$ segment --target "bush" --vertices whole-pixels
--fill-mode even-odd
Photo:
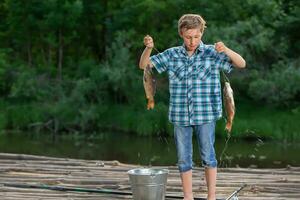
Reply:
[[[283,62],[283,61],[276,64],[271,71],[264,76],[259,77],[255,77],[255,79],[250,83],[249,88],[249,94],[254,100],[276,105],[293,106],[299,104],[300,86],[298,83],[300,82],[300,69],[296,66],[296,62]]]
[[[0,52],[0,93],[2,97],[6,97],[10,92],[13,82],[14,78],[13,67],[7,62],[7,58],[6,53],[2,52]]]
[[[50,97],[54,94],[52,89],[56,88],[55,81],[53,85],[53,83],[46,73],[40,74],[37,73],[35,69],[29,69],[23,66],[21,66],[16,73],[16,79],[12,84],[10,93],[8,97],[21,100],[22,102],[41,101],[47,99],[48,101]]]
[[[91,74],[91,78],[97,80],[101,88],[101,90],[106,91],[106,96],[107,94],[109,100],[112,100],[116,103],[124,103],[133,102],[135,98],[133,97],[140,91],[141,87],[136,82],[143,77],[141,72],[139,76],[139,71],[137,66],[133,62],[133,61],[130,57],[130,44],[128,43],[129,39],[126,33],[120,32],[116,40],[108,51],[108,57],[106,61],[100,64],[99,68],[92,71]]]

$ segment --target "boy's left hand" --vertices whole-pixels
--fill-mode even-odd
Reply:
[[[215,50],[219,53],[224,52],[224,54],[227,48],[223,42],[218,42],[216,43],[215,44]]]

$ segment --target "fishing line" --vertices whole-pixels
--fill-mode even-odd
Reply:
[[[230,84],[230,81],[228,77],[226,75],[223,70],[221,70],[223,77],[224,84],[225,82],[229,82]]]
[[[219,168],[220,167],[224,166],[223,165],[223,157],[228,147],[228,143],[231,137],[231,135],[228,131],[227,133],[227,136],[225,141],[225,145],[219,158],[220,162]],[[222,71],[221,69],[224,85],[226,81],[227,82],[230,83],[230,81],[228,77],[226,75],[223,70]],[[225,111],[226,113],[226,110]]]
[[[228,143],[231,137],[232,136],[228,133],[227,132],[227,137],[225,141],[225,145],[223,149],[219,159],[220,159],[220,163],[219,167],[223,167],[223,163],[226,161],[223,161],[223,157],[228,147]]]
[[[159,53],[161,52],[157,50],[158,49],[153,46],[153,49]]]

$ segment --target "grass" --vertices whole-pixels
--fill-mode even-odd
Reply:
[[[107,128],[120,132],[127,132],[134,135],[141,136],[154,136],[158,135],[173,136],[173,127],[168,121],[168,107],[164,103],[160,102],[156,105],[155,110],[147,111],[144,104],[131,105],[113,104],[109,105],[105,104],[95,106],[90,112],[91,118],[93,123],[89,120],[85,120],[86,115],[75,116],[75,120],[65,116],[66,125],[70,125],[72,127],[76,127],[76,123],[80,122],[85,123],[81,127],[88,127],[89,132],[93,132],[106,131]],[[247,139],[256,139],[258,138],[277,141],[283,141],[287,142],[300,141],[300,127],[298,124],[300,121],[300,108],[290,109],[280,109],[269,106],[265,106],[254,103],[250,100],[246,99],[236,99],[236,115],[234,121],[232,133],[235,137]],[[8,105],[8,103],[0,102],[0,126],[2,130],[8,129],[13,130],[17,130],[28,129],[30,123],[45,121],[45,109],[41,108],[37,105]],[[216,133],[217,137],[226,137],[224,130],[225,124],[225,120],[221,119],[217,124]],[[62,111],[69,109],[65,108]],[[77,133],[81,131],[79,129]]]
[[[238,137],[246,138],[258,137],[272,140],[289,141],[300,141],[300,128],[297,124],[300,122],[300,109],[285,109],[275,108],[271,106],[265,106],[251,102],[250,100],[244,99],[237,99],[236,102],[236,108],[237,110],[234,122],[233,133],[235,135]]]

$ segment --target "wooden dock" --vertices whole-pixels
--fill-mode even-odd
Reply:
[[[76,200],[80,199],[91,200],[100,200],[132,199],[131,195],[102,194],[82,192],[57,191],[44,189],[9,187],[4,183],[11,183],[41,185],[76,187],[96,189],[106,189],[127,192],[131,192],[127,171],[134,168],[144,167],[143,166],[129,165],[120,163],[116,161],[85,160],[47,157],[15,154],[8,154],[0,153],[0,200],[42,199],[44,200],[65,199]],[[248,185],[239,193],[239,200],[300,200],[300,167],[288,167],[283,169],[261,169],[239,168],[222,168],[218,170],[217,194],[218,198],[225,198],[245,183]],[[168,168],[170,172],[167,185],[167,194],[182,196],[181,185],[179,174],[176,166],[161,167]],[[193,178],[194,196],[204,198],[206,190],[204,179],[203,168],[195,168]]]

